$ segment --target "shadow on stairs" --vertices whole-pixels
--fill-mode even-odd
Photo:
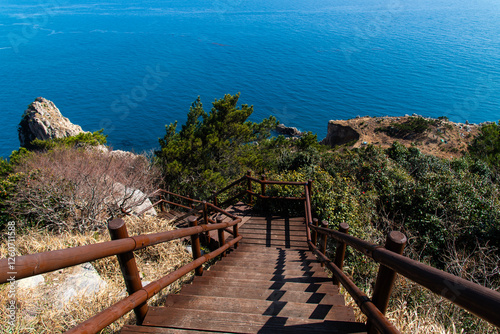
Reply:
[[[338,291],[338,286],[333,284],[313,254],[308,250],[305,234],[304,218],[296,218],[252,215],[247,211],[246,218],[239,231],[243,238],[238,247],[199,277],[195,277],[193,283],[183,287],[179,294],[167,296],[164,307],[150,307],[142,326],[125,326],[121,333],[289,333],[366,333],[365,324],[355,322],[353,309],[345,305],[344,298]]]

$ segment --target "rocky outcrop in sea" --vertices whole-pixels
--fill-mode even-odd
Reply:
[[[42,97],[37,97],[34,102],[29,105],[27,110],[23,114],[18,130],[20,145],[22,147],[30,148],[30,144],[34,139],[44,140],[74,136],[85,132],[80,126],[72,123],[68,118],[64,117],[54,103]]]

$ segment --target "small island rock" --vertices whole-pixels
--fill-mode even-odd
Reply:
[[[288,127],[283,124],[279,124],[278,126],[277,124],[276,131],[280,134],[281,134],[289,136],[298,137],[302,135],[301,131],[300,131],[295,127]]]
[[[57,138],[62,138],[70,136],[74,136],[84,132],[81,127],[70,122],[68,118],[64,117],[54,103],[42,97],[37,97],[34,102],[29,105],[27,110],[23,114],[21,121],[18,127],[19,138],[21,147],[30,148],[30,143],[36,139],[45,140]]]

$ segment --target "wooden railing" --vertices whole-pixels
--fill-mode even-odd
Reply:
[[[385,246],[375,245],[347,234],[350,227],[345,223],[339,224],[339,231],[329,229],[326,221],[321,222],[321,228],[318,220],[313,218],[311,202],[311,195],[312,181],[304,182],[286,182],[270,181],[263,175],[261,179],[254,178],[249,171],[245,176],[237,180],[213,195],[212,200],[217,204],[217,197],[223,192],[246,181],[246,189],[225,201],[223,204],[248,194],[250,204],[254,196],[263,199],[287,199],[304,201],[307,240],[310,250],[314,252],[322,263],[334,274],[333,280],[335,284],[341,283],[356,302],[360,309],[368,318],[369,333],[400,333],[385,317],[396,274],[400,274],[437,294],[441,295],[455,304],[500,328],[500,293],[411,259],[402,255],[406,242],[406,238],[401,232],[393,231],[388,236]],[[380,264],[373,295],[371,299],[354,284],[342,270],[347,244]],[[304,186],[304,197],[283,197],[266,195],[266,185],[274,184]],[[325,255],[329,237],[337,241],[336,252],[334,262]],[[261,184],[261,193],[252,190],[252,182]]]
[[[309,191],[311,188],[312,181],[310,180],[306,182],[297,182],[277,181],[267,180],[265,174],[262,175],[260,179],[251,176],[251,172],[249,170],[246,175],[233,182],[229,185],[218,191],[213,193],[213,195],[208,199],[213,202],[217,206],[223,207],[237,199],[248,196],[248,203],[253,204],[253,199],[254,197],[265,200],[269,200],[278,199],[282,200],[305,201],[306,197],[305,196],[297,197],[292,197],[274,196],[266,195],[267,185],[286,185],[308,187]],[[245,183],[245,189],[225,200],[221,202],[217,199],[221,194],[235,187],[241,183]],[[260,185],[260,192],[254,191],[252,182]]]
[[[211,199],[214,204],[185,197],[163,190],[158,190],[154,195],[162,196],[154,205],[174,205],[189,210],[181,219],[191,216],[190,227],[178,230],[129,237],[123,219],[114,219],[108,226],[113,241],[48,252],[16,257],[14,270],[6,259],[0,260],[0,284],[7,283],[13,270],[17,279],[28,277],[115,255],[117,255],[127,288],[129,296],[72,329],[67,333],[95,333],[112,323],[133,309],[138,323],[142,323],[147,311],[147,301],[171,283],[193,270],[198,275],[202,275],[202,264],[224,253],[232,246],[236,247],[242,238],[238,233],[238,224],[242,219],[218,208],[246,194],[251,204],[254,197],[266,200],[281,199],[303,201],[307,242],[310,248],[327,268],[332,271],[334,283],[341,283],[356,302],[368,319],[369,333],[400,333],[384,316],[386,311],[396,274],[400,274],[438,294],[499,328],[500,293],[405,257],[401,255],[407,239],[401,232],[390,232],[385,247],[369,243],[348,234],[348,224],[341,223],[338,231],[330,229],[325,221],[320,228],[318,220],[313,218],[311,195],[312,181],[298,182],[268,181],[263,175],[262,179],[253,178],[249,173],[213,195]],[[133,253],[136,250],[187,236],[191,236],[194,261],[154,282],[142,287]],[[358,288],[342,270],[347,245],[379,263],[380,267],[373,295],[371,299]],[[266,195],[266,185],[287,185],[304,187],[303,197],[283,197]],[[199,234],[218,229],[220,246],[209,254],[201,255],[199,243]],[[218,198],[222,193],[233,188],[245,181],[245,190],[218,204]],[[334,262],[325,255],[328,238],[334,238],[337,242],[336,252]],[[208,216],[214,212],[229,217],[230,221],[224,223],[220,217],[214,221]],[[163,196],[172,196],[187,201],[188,205],[177,203]],[[229,232],[235,237],[227,244],[224,239],[224,230]],[[260,193],[252,190],[252,182],[261,186]],[[233,232],[227,229],[233,226]],[[205,223],[198,225],[199,220]]]
[[[0,284],[7,283],[13,274],[16,280],[65,268],[115,255],[118,258],[129,296],[125,298],[67,332],[68,333],[96,333],[112,323],[132,310],[134,310],[138,324],[141,324],[148,310],[147,301],[166,287],[191,271],[198,275],[202,274],[202,264],[224,253],[232,246],[236,248],[242,237],[238,235],[238,224],[242,220],[209,203],[202,203],[198,204],[206,210],[210,209],[218,214],[227,216],[231,219],[224,223],[220,217],[215,224],[198,225],[198,219],[195,215],[189,219],[190,227],[171,231],[129,237],[124,221],[118,218],[107,224],[112,241],[95,244],[59,250],[15,257],[13,262],[6,258],[0,260]],[[143,287],[133,253],[134,251],[191,235],[193,256],[193,261],[171,273]],[[218,229],[220,235],[228,227],[233,227],[233,239],[226,243],[223,237],[217,249],[207,254],[201,255],[199,239],[199,234]]]

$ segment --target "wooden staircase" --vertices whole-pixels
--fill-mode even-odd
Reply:
[[[193,283],[183,287],[179,294],[167,296],[164,307],[150,307],[142,326],[125,326],[121,333],[240,333],[366,333],[365,324],[355,322],[352,308],[345,306],[343,295],[339,294],[338,286],[333,284],[313,254],[308,250],[305,234],[304,218],[298,218],[249,216],[249,210],[242,210],[245,218],[239,232],[243,239],[238,248],[203,273],[203,276],[195,277]]]

